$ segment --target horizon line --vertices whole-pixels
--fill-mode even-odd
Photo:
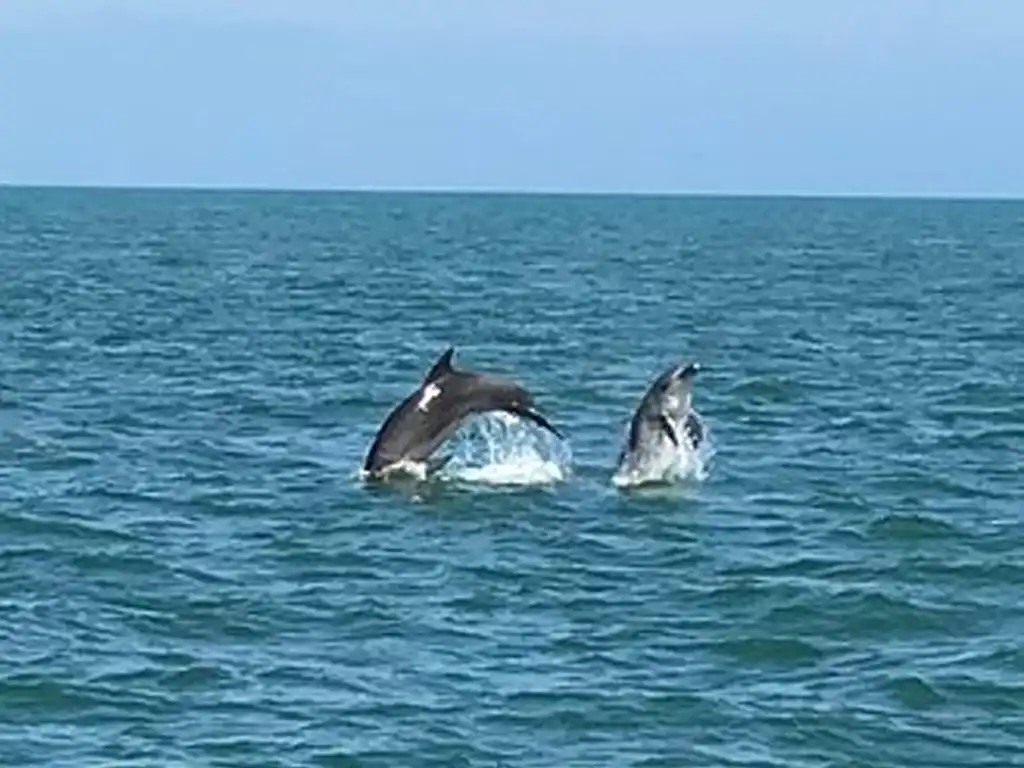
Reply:
[[[610,197],[736,199],[879,200],[922,201],[1024,202],[1024,193],[914,192],[743,191],[663,189],[588,189],[528,187],[416,185],[282,186],[267,184],[167,183],[94,183],[14,182],[0,181],[0,189],[102,191],[259,193],[268,194],[355,194],[378,195],[429,195],[523,197]]]

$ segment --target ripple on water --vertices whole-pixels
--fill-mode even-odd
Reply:
[[[1019,364],[1020,206],[998,203],[658,199],[0,190],[12,218],[0,241],[0,714],[12,733],[0,735],[0,762],[73,765],[572,766],[1012,766],[1024,752],[1020,490],[1022,401]],[[449,343],[466,365],[520,377],[570,440],[560,478],[541,487],[487,485],[483,476],[410,487],[365,488],[354,475],[375,427]],[[628,413],[662,363],[696,358],[706,366],[694,393],[714,450],[704,477],[659,492],[618,492],[609,482]]]

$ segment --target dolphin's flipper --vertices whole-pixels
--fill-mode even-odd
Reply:
[[[508,407],[508,412],[530,421],[542,427],[560,439],[564,439],[562,434],[539,413],[530,409],[519,407]]]
[[[680,444],[675,430],[669,418],[663,413],[658,416],[659,426],[673,444],[674,446],[678,448]]]
[[[704,438],[704,429],[702,424],[698,417],[691,411],[687,415],[684,427],[684,430],[687,434],[694,449],[696,449],[702,442]]]
[[[454,457],[453,453],[439,458],[431,458],[426,462],[427,468],[427,476],[433,476],[442,470]]]

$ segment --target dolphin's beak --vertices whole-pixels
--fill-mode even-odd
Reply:
[[[701,369],[700,363],[694,362],[682,368],[677,375],[677,378],[681,380],[685,380],[693,378]]]
[[[563,436],[546,418],[536,411],[520,406],[516,406],[509,409],[514,414],[533,422],[550,432],[561,440]]]

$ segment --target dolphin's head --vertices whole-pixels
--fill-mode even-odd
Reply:
[[[700,364],[695,362],[684,364],[674,364],[663,372],[656,380],[651,388],[651,394],[662,410],[677,414],[681,414],[690,408],[692,396],[692,386],[694,378],[700,370]]]
[[[532,393],[521,385],[510,379],[499,376],[477,374],[476,385],[490,403],[499,408],[510,407],[533,408],[535,399]]]
[[[473,387],[478,409],[481,405],[486,410],[501,410],[531,421],[562,440],[563,436],[537,409],[534,395],[528,389],[505,377],[483,374],[476,374]]]

